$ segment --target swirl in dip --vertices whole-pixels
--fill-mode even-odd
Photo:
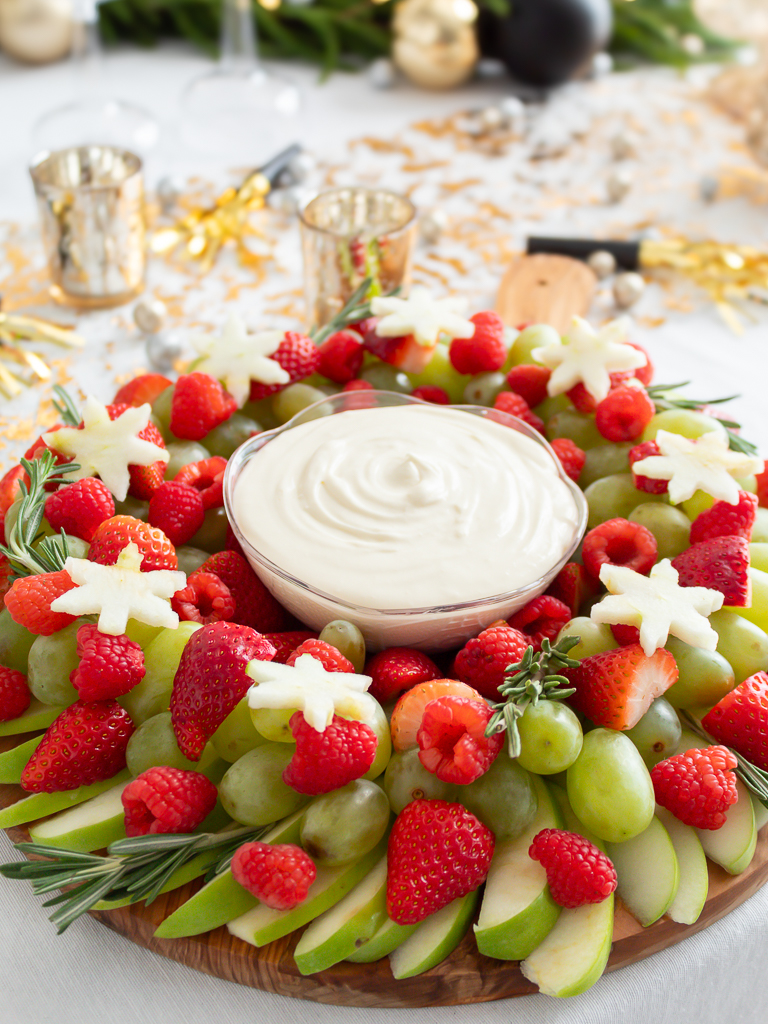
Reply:
[[[579,520],[575,499],[545,447],[508,426],[447,406],[409,405],[347,411],[292,427],[272,439],[244,467],[234,490],[233,515],[242,534],[258,552],[296,579],[347,604],[376,609],[431,608],[508,593],[539,580],[573,547]]]

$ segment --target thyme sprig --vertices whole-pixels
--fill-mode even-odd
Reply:
[[[487,737],[506,731],[509,755],[513,759],[520,755],[521,743],[517,722],[530,704],[534,706],[541,700],[562,700],[575,692],[568,679],[557,671],[558,668],[578,666],[579,662],[568,656],[568,651],[579,643],[580,637],[564,637],[553,649],[548,639],[543,639],[540,653],[534,653],[533,645],[528,647],[521,661],[506,668],[504,674],[505,681],[499,686],[499,692],[504,697],[503,701],[492,705],[494,712],[485,730]]]
[[[690,380],[674,384],[658,384],[647,387],[647,393],[654,403],[657,412],[673,409],[698,410],[705,406],[723,404],[740,396],[732,395],[720,398],[703,400],[678,397],[672,394],[679,389],[690,385]],[[726,429],[730,449],[748,455],[756,455],[758,451],[757,446],[734,432],[740,430],[740,424],[734,420],[719,419],[720,424]]]
[[[733,748],[729,748],[738,761],[735,773],[764,806],[768,809],[768,772],[758,767],[749,761]],[[699,721],[686,711],[681,711],[681,716],[694,732],[709,743],[719,745],[717,740],[713,739],[702,727]]]

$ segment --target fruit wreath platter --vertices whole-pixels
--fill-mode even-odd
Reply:
[[[425,289],[368,299],[365,281],[341,313],[315,335],[267,330],[250,335],[234,316],[175,382],[155,373],[138,375],[112,396],[88,396],[79,406],[59,387],[59,423],[36,439],[0,482],[2,526],[0,641],[0,820],[25,856],[0,867],[7,879],[28,879],[61,932],[86,911],[152,950],[242,983],[304,998],[375,1006],[440,1005],[536,992],[562,997],[584,992],[610,970],[677,941],[723,915],[763,884],[768,852],[759,831],[768,819],[768,474],[765,463],[717,403],[689,397],[687,385],[655,383],[649,357],[621,319],[596,327],[577,317],[563,336],[543,323],[510,330],[489,310],[467,315],[459,299],[434,299]]]

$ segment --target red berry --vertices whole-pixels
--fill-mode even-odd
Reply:
[[[238,884],[244,887],[262,903],[275,910],[289,910],[303,902],[307,897],[309,888],[316,878],[316,867],[310,857],[299,847],[292,844],[271,845],[263,842],[250,842],[242,845],[236,850],[231,863],[232,874]]]
[[[31,700],[31,695],[26,678],[21,672],[0,665],[0,722],[8,721],[18,717],[29,707]]]
[[[143,557],[140,568],[145,572],[160,569],[177,570],[178,563],[174,546],[163,531],[142,521],[126,515],[118,515],[102,523],[97,529],[91,541],[88,556],[88,560],[107,565],[114,565],[123,549],[130,543],[135,543]]]
[[[99,525],[114,516],[115,508],[113,496],[107,487],[101,480],[91,477],[86,477],[61,488],[48,495],[45,502],[45,516],[54,530],[76,536],[90,543]]]
[[[570,607],[551,595],[544,594],[534,598],[508,620],[509,626],[521,632],[536,651],[541,650],[542,641],[546,638],[553,642],[562,628],[572,617]]]
[[[231,550],[216,553],[204,562],[199,571],[214,573],[223,581],[231,592],[236,604],[233,622],[252,627],[262,633],[279,631],[285,628],[289,620],[287,613],[252,570],[247,560],[236,552]]]
[[[491,708],[484,702],[457,696],[448,695],[432,701],[426,705],[417,737],[420,763],[444,782],[462,785],[470,784],[487,771],[500,751],[504,741],[501,732],[486,738],[485,730],[493,714]]]
[[[768,507],[768,461],[763,462],[763,468],[762,472],[756,475],[758,503],[760,507]]]
[[[128,406],[138,407],[146,403],[153,404],[157,397],[173,383],[169,379],[159,374],[154,373],[137,376],[121,387],[115,395],[112,404],[124,404]]]
[[[641,574],[647,574],[655,563],[657,555],[657,543],[654,535],[645,526],[620,518],[615,518],[604,522],[587,533],[583,541],[582,552],[583,565],[596,581],[600,576],[600,568],[605,564],[627,567]]]
[[[511,368],[507,375],[507,382],[512,391],[520,395],[531,408],[538,405],[546,399],[548,395],[547,387],[551,374],[551,369],[535,364],[520,364]]]
[[[412,397],[418,398],[429,403],[441,405],[450,405],[450,398],[447,392],[443,389],[437,386],[431,385],[420,385],[413,390]]]
[[[319,661],[328,672],[355,673],[354,665],[335,646],[316,638],[311,638],[304,641],[290,654],[285,663],[292,667],[300,656],[307,654]]]
[[[582,382],[579,382],[566,392],[567,397],[578,411],[587,414],[594,413],[598,404]]]
[[[202,496],[195,488],[175,480],[162,483],[154,493],[149,502],[148,520],[151,525],[162,530],[174,546],[180,546],[188,543],[194,536],[203,524],[205,513]]]
[[[672,560],[673,567],[678,570],[680,586],[695,587],[705,587],[717,590],[724,595],[724,604],[733,607],[751,607],[751,579],[749,575],[750,558],[749,545],[746,539],[736,536],[721,536],[694,544]]]
[[[702,725],[714,739],[732,748],[762,770],[768,771],[768,673],[759,671],[743,681],[717,703],[702,720]]]
[[[266,385],[255,381],[251,382],[250,401],[258,401],[285,388],[290,384],[310,376],[318,370],[320,359],[319,350],[311,339],[297,332],[286,332],[277,350],[269,357],[278,363],[289,375],[289,381],[285,384]]]
[[[148,465],[141,465],[133,464],[129,466],[129,475],[130,479],[129,492],[132,496],[140,500],[148,500],[164,479],[166,464],[162,459]],[[150,442],[159,448],[165,450],[165,442],[161,433],[151,420],[147,425],[138,435],[140,439]],[[130,407],[126,404],[118,403],[107,406],[110,419],[114,420],[118,418]]]
[[[223,506],[223,478],[227,463],[223,457],[214,456],[208,459],[188,464],[181,469],[174,479],[174,483],[185,484],[195,489],[201,495],[204,511]]]
[[[738,798],[734,769],[738,762],[733,753],[725,746],[711,746],[704,749],[691,749],[684,753],[663,760],[652,769],[651,774],[657,803],[666,808],[682,822],[693,827],[711,830],[719,829],[725,824],[728,807],[737,802]]]
[[[358,379],[349,382],[343,386],[342,393],[348,394],[344,401],[344,411],[371,408],[375,407],[375,398],[368,393],[375,390],[370,382],[366,380]]]
[[[398,752],[418,747],[417,735],[422,723],[425,708],[432,701],[448,695],[454,695],[479,701],[483,698],[479,691],[468,685],[455,679],[440,678],[415,685],[401,695],[392,711],[390,722],[390,731],[394,750]]]
[[[16,465],[6,472],[0,479],[0,512],[6,513],[10,507],[19,495],[19,485],[22,478],[26,479],[26,473],[21,465]]]
[[[478,690],[486,699],[499,700],[498,688],[504,680],[504,673],[507,667],[520,661],[530,643],[529,638],[518,630],[508,626],[492,626],[482,632],[475,638],[469,640],[456,656],[454,664],[454,669],[459,679]]]
[[[640,352],[646,357],[646,361],[645,365],[635,368],[630,372],[634,377],[644,385],[649,385],[652,380],[654,372],[654,367],[646,349],[636,342],[628,341],[626,343]]]
[[[453,366],[459,373],[472,375],[500,370],[506,358],[508,348],[504,335],[504,323],[494,311],[482,311],[469,318],[475,326],[474,334],[469,338],[454,338],[450,343],[449,357]]]
[[[291,716],[290,727],[296,742],[296,748],[291,760],[283,772],[283,781],[298,792],[313,795],[329,792],[357,779],[366,773],[373,763],[378,741],[374,730],[364,723],[354,720],[348,720],[335,715],[323,732],[319,732],[307,723],[302,713],[298,711]]]
[[[565,564],[548,588],[547,593],[561,601],[570,609],[572,616],[578,616],[581,605],[592,597],[596,596],[599,589],[595,581],[580,563],[573,562]]]
[[[567,438],[555,438],[549,443],[560,461],[564,471],[568,477],[574,481],[578,481],[586,459],[586,453],[571,440]]]
[[[124,635],[113,636],[101,633],[96,625],[86,623],[77,630],[77,655],[80,660],[79,665],[70,674],[70,679],[76,689],[81,700],[92,701],[116,698],[129,692],[145,676],[144,657],[141,646]]]
[[[195,830],[213,810],[218,796],[217,788],[206,776],[194,771],[179,769],[167,766],[155,766],[142,773],[123,790],[122,801],[125,813],[125,829],[127,838],[149,834],[189,833]]]
[[[343,392],[366,391],[374,390],[373,384],[371,382],[364,379],[355,379],[344,385],[342,389]]]
[[[534,429],[542,433],[544,429],[543,420],[531,411],[524,399],[514,392],[501,392],[495,399],[493,408],[521,419]]]
[[[356,378],[363,364],[364,350],[361,336],[355,331],[347,329],[334,333],[319,346],[319,359],[318,372],[322,375],[339,384],[345,384]]]
[[[365,674],[371,676],[372,682],[368,691],[379,703],[387,703],[417,684],[440,678],[442,674],[437,665],[423,652],[403,647],[392,647],[379,652],[372,656],[365,666]]]
[[[199,440],[220,424],[228,419],[237,410],[237,402],[222,386],[218,380],[204,373],[195,372],[178,378],[175,385],[171,407],[170,430],[178,438],[193,440]]]
[[[64,569],[56,572],[29,576],[16,579],[5,596],[5,606],[14,621],[36,635],[49,636],[75,621],[76,616],[61,612],[53,612],[50,607],[52,602],[76,586]]]
[[[198,570],[188,577],[187,585],[172,597],[171,606],[182,621],[193,621],[205,624],[217,621],[232,621],[232,617],[235,613],[236,602],[229,588],[214,574]]]
[[[739,491],[739,499],[736,506],[724,501],[718,501],[710,508],[699,514],[692,524],[690,536],[690,543],[694,544],[720,536],[739,536],[749,541],[751,537],[758,505],[758,499],[756,495],[743,491]]]
[[[640,632],[639,627],[625,624],[611,624],[610,628],[615,639],[620,646],[639,645],[640,641]]]
[[[662,453],[655,439],[637,445],[631,449],[628,456],[630,468],[636,463],[647,458],[658,456]],[[644,476],[633,471],[635,487],[647,493],[659,494],[668,492],[668,481],[663,479],[656,479]]]
[[[390,918],[398,924],[416,924],[457,899],[477,889],[486,878],[495,846],[495,834],[460,804],[439,800],[418,799],[409,803],[398,816],[391,831],[388,845],[387,910]]]
[[[542,864],[545,870],[550,893],[555,902],[563,907],[571,908],[602,902],[617,888],[617,877],[615,869],[609,858],[592,843],[581,835],[558,829],[543,829],[534,838],[529,850],[529,856]]]
[[[597,406],[595,412],[595,423],[600,433],[611,442],[626,442],[638,438],[655,414],[655,405],[644,388],[628,386],[620,386],[611,391]]]
[[[292,652],[306,640],[317,639],[317,634],[309,631],[297,630],[298,631],[264,632],[264,636],[274,647],[276,652],[272,660],[278,663],[284,664]]]

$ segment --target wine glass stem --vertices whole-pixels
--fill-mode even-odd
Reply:
[[[227,71],[252,71],[258,64],[254,20],[249,0],[224,0],[222,14],[221,41],[221,52],[220,63]]]

